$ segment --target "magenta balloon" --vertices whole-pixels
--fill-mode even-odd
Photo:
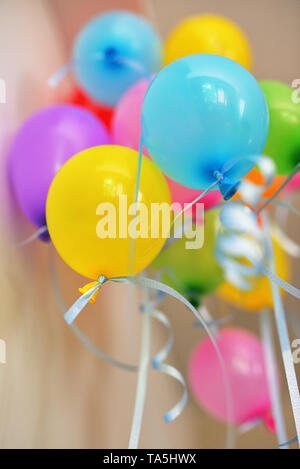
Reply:
[[[182,205],[186,203],[189,203],[196,199],[203,191],[201,191],[185,187],[173,180],[165,176],[167,180],[171,194],[173,202],[178,202]],[[199,202],[204,204],[204,208],[207,209],[212,208],[220,202],[222,198],[220,191],[212,191],[205,195]]]
[[[56,173],[67,160],[84,149],[95,146],[110,143],[110,139],[106,129],[100,120],[87,111],[76,106],[70,105],[54,105],[39,111],[32,115],[22,126],[14,140],[10,152],[10,173],[13,190],[23,213],[32,223],[38,227],[45,225],[45,205],[49,187]]]
[[[226,367],[233,397],[234,423],[239,424],[261,417],[266,420],[271,408],[271,404],[264,359],[262,342],[253,334],[238,328],[226,328],[220,331],[217,342]],[[190,358],[189,365],[189,380],[191,388],[196,399],[206,410],[216,417],[224,421],[227,419],[225,395],[221,369],[216,352],[210,340],[206,338],[197,345]]]
[[[295,191],[299,191],[300,189],[300,173],[297,173],[291,180],[287,185],[285,189],[285,193],[287,193]]]
[[[120,145],[129,147],[139,151],[139,147],[141,132],[141,115],[143,99],[150,83],[148,79],[142,79],[129,88],[124,94],[116,107],[112,122],[112,134],[114,143]],[[165,176],[167,180],[171,193],[172,201],[182,204],[191,202],[202,193],[202,191],[191,189],[181,185]],[[205,204],[205,208],[209,208],[217,204],[222,198],[219,191],[213,191],[200,200]],[[144,148],[144,155],[149,156],[145,147]]]
[[[129,147],[138,151],[141,132],[141,113],[143,100],[150,83],[148,79],[141,79],[127,90],[121,98],[116,107],[115,110],[112,121],[112,136],[115,144]]]

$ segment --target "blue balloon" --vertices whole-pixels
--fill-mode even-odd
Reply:
[[[153,80],[144,98],[141,121],[143,140],[152,158],[165,174],[179,183],[190,188],[203,190],[216,181],[217,176],[221,179],[219,187],[225,199],[230,199],[236,191],[240,181],[254,166],[257,158],[264,149],[268,133],[269,121],[267,104],[263,93],[257,81],[246,69],[234,61],[225,57],[211,54],[198,54],[181,58],[163,68]]]
[[[116,104],[121,96],[130,86],[143,77],[150,76],[160,69],[162,61],[162,47],[160,38],[147,21],[140,16],[126,11],[112,11],[97,17],[91,21],[81,30],[74,43],[73,58],[76,80],[89,96],[98,102],[112,106]]]

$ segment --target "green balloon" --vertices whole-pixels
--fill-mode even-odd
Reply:
[[[271,157],[275,161],[279,175],[284,175],[289,174],[300,160],[300,103],[293,102],[295,90],[287,85],[283,83],[275,81],[261,81],[260,85],[263,91],[268,105],[270,122],[269,125],[269,133],[265,149],[264,154]]]
[[[188,239],[184,237],[174,241],[161,252],[152,264],[153,270],[162,272],[161,281],[175,289],[185,296],[196,308],[201,302],[203,296],[212,292],[223,282],[224,278],[223,272],[214,255],[216,238],[217,227],[219,224],[219,210],[212,210],[205,213],[204,234],[204,243],[201,249],[186,249],[186,243]]]

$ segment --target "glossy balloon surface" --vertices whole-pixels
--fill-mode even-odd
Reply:
[[[266,101],[259,85],[252,75],[244,68],[232,60],[220,56],[208,54],[199,54],[182,58],[168,65],[157,74],[147,92],[143,103],[142,116],[142,132],[145,144],[151,157],[163,172],[180,184],[196,189],[205,189],[216,180],[216,170],[234,180],[239,180],[251,170],[255,163],[255,156],[260,155],[265,145],[268,131],[268,113]]]
[[[205,213],[204,224],[204,242],[202,247],[197,249],[186,249],[187,238],[177,239],[168,246],[166,246],[152,264],[155,271],[161,271],[161,280],[177,290],[189,299],[195,306],[201,303],[203,296],[210,293],[218,288],[224,279],[223,271],[216,259],[214,255],[216,239],[216,235],[219,224],[219,211],[214,210]]]
[[[138,153],[131,149],[114,145],[105,145],[91,148],[76,155],[67,162],[58,173],[52,183],[48,194],[46,211],[48,228],[52,241],[58,252],[67,264],[74,270],[84,276],[95,280],[101,275],[112,277],[136,274],[148,266],[160,251],[165,241],[159,229],[159,236],[155,238],[150,236],[151,222],[151,203],[171,203],[170,194],[166,181],[158,168],[147,158],[143,156],[139,189],[138,200],[147,211],[146,219],[147,223],[145,237],[137,237],[135,244],[134,266],[131,272],[130,252],[132,237],[129,236],[129,229],[133,221],[133,212],[129,213],[130,207],[134,203],[138,161]],[[125,196],[126,201],[120,202],[120,196]]]
[[[233,423],[239,424],[259,418],[265,418],[270,410],[271,404],[265,365],[262,343],[255,335],[245,330],[231,327],[220,330],[217,341],[226,369],[231,389],[233,401]],[[198,403],[202,406],[212,415],[221,420],[226,421],[227,417],[225,395],[221,369],[216,352],[210,340],[206,337],[195,348],[190,358],[189,365],[189,380],[192,391]]]
[[[73,57],[76,79],[83,89],[94,99],[102,104],[112,106],[116,104],[124,92],[134,83],[143,77],[149,77],[160,69],[162,58],[162,51],[160,38],[149,23],[141,16],[129,12],[116,10],[101,15],[91,20],[80,32],[75,41],[73,52]]]
[[[171,32],[167,38],[165,46],[165,63],[167,64],[184,56],[202,53],[218,54],[229,58],[237,62],[249,70],[252,68],[252,54],[249,42],[243,31],[232,21],[227,18],[217,15],[207,15],[196,15],[185,19],[178,24]]]
[[[275,161],[279,175],[284,175],[289,174],[300,161],[300,103],[293,102],[293,94],[295,90],[284,83],[273,81],[261,81],[260,84],[265,95],[269,109],[270,121],[269,133],[264,153]]]
[[[142,79],[126,91],[116,106],[112,122],[112,132],[113,142],[118,145],[123,145],[138,150],[139,148],[141,133],[141,116],[143,100],[146,92],[150,84],[150,80]],[[172,201],[182,204],[183,209],[183,204],[191,202],[199,196],[201,192],[184,186],[167,177],[166,177],[171,193]],[[215,205],[221,200],[221,196],[218,191],[213,191],[204,196],[200,201],[205,204],[205,209],[209,208]],[[148,155],[148,152],[144,150],[145,154]]]
[[[232,304],[249,312],[261,312],[262,308],[273,308],[273,296],[269,279],[263,275],[255,277],[251,277],[250,281],[252,286],[252,288],[246,291],[242,291],[226,281],[220,286],[217,292],[222,299]],[[289,264],[287,255],[277,242],[273,239],[274,252],[276,271],[277,275],[286,281],[289,281]]]
[[[87,111],[76,106],[68,105],[54,105],[41,110],[32,115],[23,125],[16,135],[10,150],[10,173],[13,189],[20,207],[27,218],[38,228],[45,224],[45,205],[49,187],[56,173],[67,160],[80,151],[93,146],[110,143],[110,138],[104,126],[100,120]]]

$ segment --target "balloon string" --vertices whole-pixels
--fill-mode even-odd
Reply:
[[[138,164],[137,169],[136,182],[134,200],[134,208],[133,221],[136,222],[137,206],[139,189],[141,173],[142,161],[143,142],[143,138],[142,137],[140,138],[139,151]],[[128,271],[130,276],[134,274],[134,261],[135,255],[136,237],[132,236],[130,240],[130,244],[129,263]],[[136,228],[136,224],[135,223],[134,228]]]
[[[238,435],[241,435],[247,432],[248,432],[254,428],[255,428],[263,423],[263,419],[260,417],[259,417],[252,420],[248,421],[245,422],[240,425],[239,426],[237,430]]]
[[[284,443],[279,445],[279,447],[281,447],[293,444],[293,443],[298,442],[298,438],[297,436],[292,439]]]
[[[163,283],[153,279],[135,276],[129,277],[118,277],[108,278],[100,276],[98,280],[98,285],[82,295],[64,315],[66,321],[71,324],[75,319],[94,294],[105,282],[110,281],[118,283],[131,284],[139,285],[144,288],[148,288],[153,290],[162,292],[173,297],[185,305],[201,323],[208,335],[215,349],[221,368],[224,387],[225,400],[226,404],[227,420],[228,424],[227,429],[226,447],[231,447],[233,439],[233,429],[232,425],[233,419],[233,403],[231,390],[229,381],[223,358],[218,345],[209,327],[201,315],[191,303],[182,295],[174,289]]]
[[[198,310],[204,319],[207,325],[209,325],[210,328],[216,339],[218,338],[219,333],[217,325],[218,324],[220,320],[213,320],[213,319],[207,308],[203,305],[199,307]],[[196,321],[194,325],[198,326],[203,327],[201,323],[198,321]]]
[[[41,227],[37,230],[37,231],[24,240],[16,244],[16,249],[20,248],[26,245],[27,245],[35,240],[41,235],[46,232],[47,232],[48,229],[46,225],[45,225]]]
[[[272,295],[273,293],[274,308],[275,316],[283,360],[287,380],[292,407],[298,440],[300,435],[300,397],[291,349],[290,344],[284,309],[283,306],[280,291],[277,285],[271,280]],[[269,223],[266,214],[263,218],[263,223],[269,250],[269,261],[270,267],[275,273],[275,263],[272,243],[269,230]]]
[[[145,401],[148,369],[149,357],[151,325],[150,312],[148,302],[149,297],[147,289],[143,289],[143,295],[146,302],[145,306],[146,312],[142,320],[142,326],[143,330],[142,335],[140,361],[138,371],[138,375],[134,411],[129,441],[129,449],[136,449],[138,446],[140,434]],[[134,210],[133,221],[136,222],[137,206],[141,172],[143,144],[143,139],[141,135],[139,147],[139,152],[134,200]],[[135,247],[136,249],[136,238],[134,235],[130,240],[129,264],[128,269],[129,275],[134,275]],[[136,223],[133,227],[136,228]]]
[[[281,229],[278,225],[272,224],[271,231],[274,238],[285,252],[291,256],[296,258],[300,258],[300,245],[288,237]]]
[[[147,289],[143,289],[144,295],[144,307],[145,311],[144,315],[143,324],[142,340],[141,353],[138,371],[138,376],[134,412],[128,448],[131,449],[137,449],[138,447],[145,402],[147,384],[148,368],[150,357],[151,320],[151,311],[149,303],[148,293]]]
[[[257,215],[259,215],[280,193],[286,186],[289,182],[300,169],[300,162],[299,162],[291,173],[286,179],[283,183],[273,195],[257,210]]]
[[[187,400],[187,393],[185,381],[183,377],[179,371],[173,367],[164,364],[163,361],[168,355],[173,344],[173,336],[170,323],[166,316],[160,311],[156,310],[151,313],[151,308],[157,305],[162,300],[164,296],[158,295],[155,301],[148,303],[150,310],[150,315],[168,328],[169,332],[169,338],[165,346],[152,358],[151,362],[153,369],[160,371],[178,380],[184,388],[184,395],[180,400],[164,417],[166,423],[173,421],[182,412]],[[137,372],[138,367],[124,363],[114,359],[103,352],[90,342],[78,327],[74,323],[70,323],[70,328],[81,342],[86,346],[89,351],[110,364],[126,371]],[[50,257],[50,276],[55,296],[58,304],[62,312],[64,313],[66,309],[60,288],[59,288],[54,254],[56,253],[51,248]],[[143,305],[141,309],[145,309]]]
[[[286,252],[293,257],[300,257],[300,245],[289,238],[277,224],[273,223],[271,231],[274,237],[285,252]],[[300,211],[283,201],[277,201],[275,200],[271,203],[273,204],[286,209],[290,211],[300,217]],[[261,200],[266,200],[265,198]],[[280,219],[281,223],[283,221]]]
[[[218,345],[210,329],[201,315],[197,310],[185,297],[175,290],[167,285],[156,280],[143,277],[115,277],[109,280],[120,283],[131,283],[135,284],[166,293],[166,294],[175,298],[186,306],[202,324],[210,339],[216,352],[221,368],[223,381],[226,406],[227,420],[228,423],[227,428],[226,447],[228,448],[232,446],[234,435],[232,423],[233,421],[233,402],[230,384],[223,358]]]
[[[116,63],[122,65],[126,65],[130,68],[138,73],[142,76],[148,78],[149,74],[142,65],[142,64],[136,61],[129,59],[125,57],[117,56],[108,60],[104,53],[97,53],[88,58],[77,60],[73,60],[67,63],[62,66],[47,80],[48,86],[55,88],[66,75],[74,68],[76,63],[81,63],[86,65],[87,63],[97,61]]]
[[[279,384],[279,377],[275,366],[276,360],[273,340],[272,327],[270,316],[270,312],[266,309],[261,311],[260,318],[260,327],[263,345],[265,362],[265,367],[267,375],[269,391],[272,405],[272,413],[274,418],[278,444],[284,449],[288,449],[288,445],[282,445],[287,439],[280,395]]]
[[[213,183],[198,196],[190,203],[183,208],[180,212],[176,214],[170,226],[168,233],[169,238],[165,243],[162,249],[163,250],[167,249],[170,245],[174,243],[178,237],[175,232],[171,238],[170,235],[171,231],[173,227],[179,219],[181,220],[183,214],[187,211],[212,190],[219,183],[222,176],[218,174],[217,179],[214,183]],[[184,232],[192,226],[193,223],[192,214],[187,224],[185,218],[184,221]],[[177,231],[182,234],[182,227]]]
[[[259,272],[267,277],[271,280],[272,284],[275,284],[276,286],[281,288],[291,295],[297,298],[298,299],[300,299],[300,290],[294,286],[280,278],[275,272],[270,270],[262,263],[258,262],[255,260],[250,256],[245,253],[245,257],[257,268]]]
[[[168,423],[176,419],[182,412],[187,402],[188,395],[185,381],[181,373],[175,368],[167,364],[163,363],[170,351],[172,347],[174,340],[170,322],[164,313],[155,309],[152,313],[152,316],[167,328],[169,332],[169,337],[165,346],[153,357],[151,361],[153,369],[161,372],[175,379],[180,382],[183,387],[183,395],[179,402],[168,412],[164,416],[165,422]]]
[[[273,181],[276,173],[276,168],[275,164],[271,158],[265,156],[261,156],[258,160],[256,164],[259,170],[263,176],[263,184],[256,184],[247,180],[243,180],[239,190],[241,195],[241,199],[245,198],[248,204],[253,205],[251,206],[255,207],[259,204],[260,198],[263,193]]]
[[[88,339],[77,326],[72,322],[69,326],[73,332],[82,343],[86,346],[89,351],[103,360],[110,364],[123,370],[133,372],[137,372],[137,366],[132,365],[121,362],[113,358],[106,354],[89,341]],[[55,257],[55,253],[54,249],[51,249],[50,254],[50,260],[49,264],[50,276],[55,298],[56,298],[57,302],[62,313],[64,314],[66,310],[65,302],[64,302],[61,291],[59,287],[57,274],[56,269]]]
[[[246,208],[240,204],[227,204],[223,209],[221,213],[221,220],[225,228],[230,230],[230,223],[232,223],[236,230],[241,232],[238,234],[220,235],[216,254],[226,273],[231,282],[239,282],[242,289],[251,289],[251,286],[245,277],[247,275],[264,275],[270,279],[274,284],[280,287],[293,296],[300,299],[300,290],[294,286],[282,279],[272,270],[265,266],[264,262],[258,259],[258,249],[251,248],[250,240],[246,241],[242,239],[241,234],[250,233],[255,237],[255,241],[262,245],[263,249],[263,260],[267,255],[266,242],[263,238],[263,233],[260,229],[257,223],[252,217],[250,213],[243,213],[243,226],[239,227],[236,219],[239,214],[236,208]],[[254,272],[249,266],[242,265],[227,256],[229,255],[235,257],[245,257],[255,268]],[[249,225],[247,228],[246,221]]]
[[[129,441],[129,449],[135,449],[138,447],[145,401],[147,383],[148,367],[150,352],[151,320],[151,311],[149,303],[149,295],[147,289],[142,289],[145,302],[145,309],[146,313],[143,317],[142,324],[143,329],[142,336],[140,361],[138,371],[138,375],[134,411]],[[139,151],[134,201],[134,228],[136,228],[136,222],[137,206],[142,166],[143,138],[141,134],[139,145]],[[134,275],[136,240],[135,236],[130,239],[129,263],[128,270],[130,275]]]
[[[300,216],[300,211],[294,207],[290,205],[285,202],[277,200],[272,200],[274,201],[270,202],[271,204],[282,207],[290,211],[298,216]],[[263,198],[260,200],[269,200],[264,198]]]
[[[232,313],[221,318],[215,319],[211,318],[210,320],[206,319],[206,323],[208,327],[210,327],[212,331],[215,330],[215,335],[217,335],[219,327],[224,325],[231,321],[235,315]],[[195,321],[194,326],[197,327],[203,327],[202,325],[199,321]],[[203,312],[203,309],[201,309],[201,312]]]
[[[220,182],[221,176],[222,175],[218,175],[217,178],[217,180],[215,181],[206,189],[199,195],[190,203],[183,208],[174,218],[172,225],[171,223],[170,231],[175,224],[177,220],[181,217],[183,213],[190,209],[192,207],[200,200],[206,195]]]
[[[64,65],[57,70],[47,81],[48,86],[52,88],[55,88],[59,83],[74,67],[74,63],[75,62],[71,61],[70,62]]]

